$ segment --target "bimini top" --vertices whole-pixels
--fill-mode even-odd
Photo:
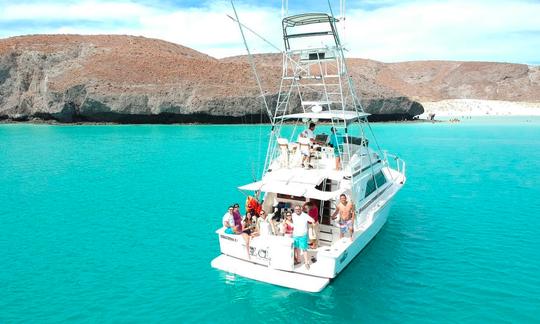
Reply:
[[[371,114],[363,112],[347,111],[323,111],[321,112],[310,112],[300,113],[278,116],[277,119],[289,120],[290,119],[302,119],[306,118],[309,119],[330,120],[335,119],[339,119],[347,121],[351,121],[359,119],[364,118]]]
[[[321,191],[315,187],[322,182],[325,178],[330,179],[339,180],[343,179],[342,173],[337,172],[333,174],[312,172],[314,171],[306,172],[304,170],[284,169],[280,169],[267,174],[261,181],[258,181],[238,187],[241,191],[258,191],[282,194],[321,200],[329,200],[337,197],[345,191],[345,187],[334,191]]]
[[[283,25],[287,27],[292,27],[312,24],[329,22],[331,21],[336,22],[337,20],[325,13],[307,13],[286,17],[283,20]]]

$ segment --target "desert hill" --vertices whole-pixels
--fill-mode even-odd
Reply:
[[[114,35],[91,36],[71,35],[32,35],[0,39],[0,119],[24,120],[35,119],[56,120],[61,122],[102,121],[135,123],[174,122],[205,122],[222,123],[260,120],[261,105],[258,91],[246,56],[217,59],[183,46],[159,40],[141,37]],[[365,108],[377,120],[408,119],[423,112],[422,102],[449,99],[481,99],[532,102],[540,102],[540,68],[517,64],[477,62],[420,61],[416,62],[386,63],[362,59],[349,59],[349,66]],[[275,101],[281,74],[281,56],[274,54],[256,55],[258,68],[268,100]]]

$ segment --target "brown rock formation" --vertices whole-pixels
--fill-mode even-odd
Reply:
[[[51,119],[63,122],[86,121],[103,121],[140,123],[195,122],[223,122],[260,121],[261,105],[258,91],[246,57],[235,57],[219,60],[182,46],[158,40],[140,37],[126,36],[38,35],[0,39],[0,118],[27,120],[31,118]],[[377,119],[398,119],[409,118],[423,112],[422,106],[414,100],[434,100],[454,98],[478,98],[528,101],[540,101],[540,70],[523,65],[495,63],[447,62],[412,62],[388,64],[368,60],[350,59],[350,71],[354,78],[365,107]],[[264,87],[271,102],[275,101],[281,74],[281,55],[257,55],[258,67]]]

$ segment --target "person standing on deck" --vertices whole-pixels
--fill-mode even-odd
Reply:
[[[342,136],[337,131],[334,127],[331,127],[330,143],[333,148],[335,160],[335,169],[340,171],[341,167],[341,153],[343,141]]]
[[[332,214],[332,219],[336,219],[336,215],[339,213],[340,217],[339,221],[340,233],[340,238],[343,238],[345,233],[348,231],[350,232],[350,237],[351,241],[353,240],[354,222],[355,216],[354,203],[347,201],[347,197],[344,193],[340,195],[340,200],[333,215]]]
[[[273,235],[276,233],[273,222],[268,218],[266,212],[263,210],[261,210],[259,219],[257,221],[256,226],[257,232],[258,232],[260,236],[264,236]]]
[[[310,201],[303,204],[305,209],[307,205],[307,213],[314,221],[314,223],[309,226],[308,235],[309,241],[309,245],[311,249],[316,249],[318,246],[319,221],[319,214],[318,207],[315,203]]]
[[[309,124],[309,128],[306,129],[299,134],[297,141],[301,144],[301,148],[302,160],[301,164],[303,167],[306,160],[307,160],[307,165],[304,167],[308,168],[310,167],[311,157],[311,153],[310,146],[315,143],[315,137],[314,133],[315,127],[316,126],[313,122]],[[309,143],[308,147],[303,147],[305,142],[309,142]]]
[[[301,206],[297,205],[294,209],[294,213],[292,217],[292,221],[294,225],[293,232],[293,236],[294,246],[295,264],[300,263],[300,254],[303,254],[305,267],[309,270],[309,264],[307,251],[308,243],[308,223],[314,223],[314,220],[310,216],[303,212]]]

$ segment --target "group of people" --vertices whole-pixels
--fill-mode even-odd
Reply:
[[[246,212],[243,218],[239,211],[239,204],[235,204],[229,207],[222,220],[226,235],[230,234],[240,235],[245,239],[248,258],[250,258],[250,239],[257,236],[278,235],[287,236],[293,238],[295,250],[295,264],[300,263],[300,254],[304,253],[305,265],[309,268],[307,261],[307,250],[308,246],[313,249],[317,248],[318,224],[318,209],[317,205],[311,202],[307,202],[302,207],[298,205],[294,207],[294,213],[291,209],[283,211],[283,219],[276,221],[269,217],[264,210],[260,210],[258,215],[251,209]],[[311,224],[308,228],[308,223]]]
[[[310,265],[307,252],[308,247],[315,250],[318,246],[319,220],[319,207],[313,202],[306,202],[303,206],[297,205],[292,209],[285,209],[282,213],[284,217],[275,221],[262,209],[257,214],[253,209],[249,208],[242,219],[239,209],[239,204],[235,204],[230,207],[223,217],[222,221],[226,234],[242,235],[246,243],[248,259],[250,259],[250,239],[257,236],[278,235],[287,236],[293,238],[294,254],[294,258],[295,264],[300,264],[303,257],[305,266],[308,270]],[[340,216],[338,222],[340,229],[340,239],[349,231],[352,242],[355,214],[353,202],[347,201],[346,195],[342,194],[339,202],[334,213],[331,217],[335,219]]]
[[[310,147],[315,144],[323,144],[321,143],[317,143],[315,139],[316,138],[314,133],[316,125],[315,123],[311,122],[308,128],[301,132],[298,137],[297,141],[301,144],[305,142],[310,145],[303,149],[301,149],[302,157],[301,165],[307,169],[312,168],[311,163],[311,152]],[[342,135],[338,133],[336,127],[331,127],[331,132],[330,137],[329,144],[333,149],[335,160],[335,169],[340,171],[341,167],[341,155],[343,140]]]

